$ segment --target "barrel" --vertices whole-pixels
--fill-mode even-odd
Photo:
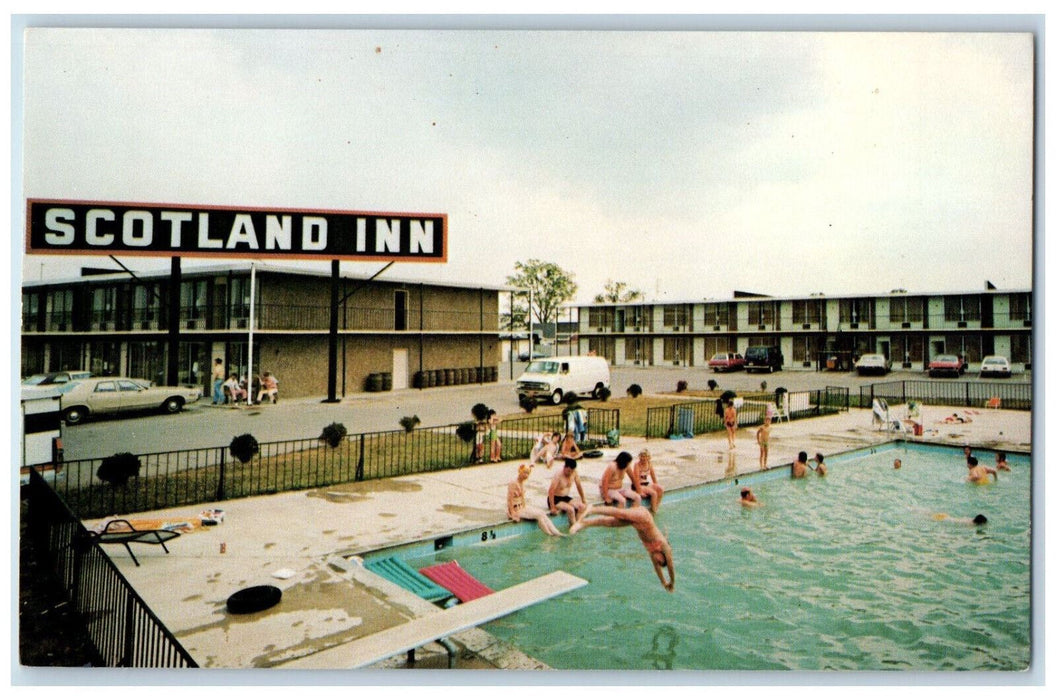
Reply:
[[[381,389],[384,391],[391,391],[393,387],[393,378],[391,372],[385,372],[381,374]]]
[[[470,383],[479,383],[479,367],[471,367],[470,370]]]
[[[455,370],[449,368],[444,370],[445,376],[445,385],[455,385]]]
[[[382,377],[380,373],[373,373],[368,375],[366,385],[367,392],[377,392],[382,390]]]
[[[434,370],[424,370],[423,373],[425,381],[425,386],[428,388],[434,387],[436,384],[436,376]]]
[[[427,387],[425,373],[422,371],[416,371],[413,376],[413,387],[419,389]]]

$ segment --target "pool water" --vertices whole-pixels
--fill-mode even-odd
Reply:
[[[408,560],[415,568],[453,559],[492,588],[499,589],[560,569],[589,580],[588,586],[489,623],[485,629],[556,669],[817,670],[1025,670],[1030,663],[1030,457],[1010,455],[1011,473],[1002,472],[996,484],[968,485],[963,454],[949,449],[901,444],[827,459],[830,475],[792,481],[786,467],[738,480],[752,487],[764,507],[748,510],[737,504],[739,485],[733,480],[668,495],[656,519],[674,547],[676,591],[664,591],[633,528],[589,528],[572,537],[548,538],[536,530],[520,536],[451,549]],[[991,522],[982,527],[932,518],[936,512],[963,519],[983,512]],[[980,461],[993,465],[993,454],[983,452]],[[891,468],[897,456],[904,463],[901,470]]]

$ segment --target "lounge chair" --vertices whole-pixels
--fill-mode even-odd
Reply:
[[[390,581],[428,601],[435,603],[439,603],[452,597],[452,592],[435,583],[421,574],[398,557],[393,556],[373,561],[368,561],[365,565],[366,569]]]
[[[125,547],[136,566],[141,566],[130,548],[131,542],[159,545],[169,554],[165,542],[180,536],[179,531],[160,529],[138,530],[127,520],[119,519],[109,521],[101,532],[90,533],[91,538],[100,544],[120,544]]]
[[[457,599],[463,603],[491,594],[493,590],[468,573],[455,560],[419,569],[420,573],[451,592]]]

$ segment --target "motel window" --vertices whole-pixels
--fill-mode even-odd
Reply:
[[[652,365],[652,343],[651,339],[639,338],[628,338],[625,343],[624,362],[645,365]]]
[[[841,324],[870,324],[873,317],[873,311],[874,303],[872,299],[841,299],[839,307],[839,318]]]
[[[924,315],[924,299],[921,297],[892,297],[889,301],[889,321],[894,324],[909,323],[919,323],[923,321]]]
[[[687,342],[685,338],[665,338],[663,346],[664,358],[665,362],[674,364],[683,365],[688,364]]]
[[[664,327],[673,328],[685,328],[687,324],[687,311],[685,305],[665,305],[663,308]]]
[[[705,336],[704,341],[704,353],[705,359],[709,359],[717,353],[724,352],[737,352],[736,347],[735,338],[728,336]]]
[[[38,320],[40,297],[38,293],[22,293],[22,319],[21,328],[23,332],[38,330]]]
[[[807,300],[793,300],[792,305],[792,323],[795,325],[809,324],[813,326],[820,325],[823,317],[823,301],[815,299]]]
[[[704,324],[711,327],[718,326],[729,326],[729,305],[725,303],[711,303],[704,305]]]
[[[133,288],[132,299],[133,303],[132,316],[134,328],[143,329],[158,328],[161,289],[159,284],[138,284]]]
[[[1010,336],[1010,361],[1014,363],[1021,363],[1025,364],[1032,363],[1032,340],[1029,333],[1018,333]]]
[[[73,290],[60,290],[47,293],[46,302],[47,331],[67,331],[72,330],[73,302]]]
[[[958,322],[979,321],[981,318],[981,297],[977,295],[953,295],[945,297],[945,320],[948,322]]]
[[[182,321],[187,322],[188,327],[195,327],[198,320],[205,320],[208,302],[207,298],[208,284],[204,279],[181,282],[180,297],[181,312],[180,316]]]
[[[748,321],[750,325],[770,325],[774,323],[775,316],[774,309],[774,302],[770,301],[764,302],[752,302],[748,303]]]
[[[1030,322],[1032,318],[1031,294],[1021,293],[1023,294],[1013,294],[1009,296],[1009,317],[1011,321],[1021,321]]]

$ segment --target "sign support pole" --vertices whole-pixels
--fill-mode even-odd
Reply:
[[[180,302],[182,281],[181,260],[180,256],[173,256],[171,260],[171,267],[169,293],[168,326],[167,340],[168,350],[166,383],[170,386],[179,386],[179,351],[180,329]]]

